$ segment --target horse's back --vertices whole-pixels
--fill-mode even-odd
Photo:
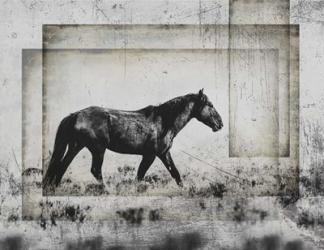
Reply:
[[[102,142],[107,148],[117,152],[126,153],[136,153],[140,154],[145,148],[149,138],[153,139],[152,135],[156,134],[154,123],[150,118],[149,115],[153,107],[147,107],[141,110],[135,111],[128,111],[111,109],[94,106],[91,106],[75,113],[77,116],[75,126],[75,128],[80,137],[85,141],[93,143]]]
[[[76,126],[76,128],[86,128],[90,126],[101,126],[103,122],[107,119],[109,115],[107,111],[104,108],[95,106],[91,106],[89,107],[81,110],[74,113],[77,115]]]
[[[90,107],[83,109],[79,111],[75,112],[76,117],[76,121],[74,126],[76,131],[82,139],[86,139],[86,141],[98,139],[102,140],[106,143],[109,130],[108,124],[109,114],[104,108],[95,106],[90,106]]]
[[[149,120],[147,119],[152,111],[154,106],[149,106],[139,110],[135,111],[130,111],[113,109],[105,108],[97,106],[91,106],[74,113],[77,117],[75,126],[77,129],[86,128],[101,127],[105,124],[109,124],[113,125],[113,123],[118,123],[122,126],[132,122],[145,123]]]

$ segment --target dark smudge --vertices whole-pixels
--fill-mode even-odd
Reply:
[[[104,246],[103,236],[98,236],[93,238],[84,240],[80,239],[80,240],[76,242],[74,241],[68,242],[65,247],[65,250],[122,250],[127,249],[126,247],[118,245],[110,246]]]
[[[207,209],[206,208],[206,205],[204,201],[202,199],[199,203],[200,208],[203,210]]]
[[[313,227],[316,225],[320,226],[324,226],[324,216],[322,215],[316,215],[312,213],[310,213],[306,211],[302,211],[298,216],[297,224],[298,226],[307,228],[309,227]]]
[[[312,250],[305,245],[302,241],[298,239],[289,241],[285,241],[278,235],[267,235],[263,237],[247,239],[240,247],[228,248],[218,248],[224,250]],[[203,248],[207,242],[206,240],[202,238],[201,234],[197,232],[190,232],[186,233],[173,235],[169,234],[162,239],[162,241],[151,244],[146,245],[145,249],[154,250],[194,250]],[[119,244],[108,246],[104,243],[103,236],[98,236],[96,237],[84,240],[74,241],[68,242],[65,247],[65,250],[76,250],[80,249],[93,250],[114,250],[137,249],[142,249],[144,246],[137,246],[134,243],[131,248],[123,245]]]
[[[80,240],[76,242],[68,242],[65,247],[65,250],[123,250],[128,249],[125,247],[120,245],[108,246],[104,246],[103,236],[98,236],[93,238],[84,240]]]
[[[190,233],[186,233],[178,236],[170,236],[170,235],[165,238],[161,244],[154,245],[148,248],[151,250],[181,250],[179,249],[188,250],[192,250],[201,248],[204,244],[204,242],[201,236],[198,232],[194,232]]]
[[[205,243],[202,238],[200,234],[196,232],[190,232],[192,233],[187,233],[176,235],[169,235],[165,237],[162,241],[155,244],[149,244],[146,249],[153,250],[192,250],[199,249],[205,245]],[[79,241],[72,241],[67,243],[64,250],[77,250],[81,249],[86,250],[124,250],[130,248],[122,245],[116,245],[106,246],[102,236],[98,236],[93,238],[84,240],[80,239]],[[131,249],[143,249],[140,247],[136,248],[136,244],[131,247]]]
[[[303,242],[300,240],[294,240],[296,241],[291,241],[286,243],[284,250],[305,250],[303,249],[307,250],[306,249],[304,246]]]
[[[237,201],[235,204],[235,206],[233,208],[233,220],[237,222],[242,222],[245,218],[246,216],[244,207]]]
[[[92,250],[99,250],[103,249],[103,240],[101,236],[99,236],[94,238],[85,240],[80,240],[77,242],[70,242],[66,244],[65,249],[66,250],[77,250],[81,249]]]
[[[260,238],[256,238],[248,239],[243,243],[242,247],[236,248],[224,248],[221,250],[311,250],[300,240],[294,240],[286,242],[279,236],[277,235],[268,235]]]
[[[258,214],[261,221],[262,221],[268,216],[268,212],[260,209],[252,209],[251,212],[255,214]]]
[[[279,194],[278,198],[279,202],[284,208],[290,205],[294,204],[298,201],[299,197],[299,194],[295,193],[291,193],[289,194]]]
[[[153,209],[155,210],[150,210],[149,213],[149,220],[152,221],[159,221],[161,219],[160,210],[158,209]]]
[[[275,235],[269,235],[271,236],[266,236],[260,239],[253,239],[249,240],[245,243],[244,250],[256,250],[260,249],[273,250],[280,249],[281,244],[281,240],[279,236]]]
[[[24,247],[24,241],[22,237],[20,236],[10,236],[0,240],[0,249],[5,250],[20,250],[27,249],[27,247]]]

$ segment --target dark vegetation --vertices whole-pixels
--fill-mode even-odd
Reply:
[[[154,222],[158,221],[162,219],[161,213],[161,209],[152,209],[147,211],[143,208],[127,208],[129,209],[122,210],[118,210],[116,213],[118,216],[120,218],[127,222],[127,223],[135,225],[141,225],[143,220],[148,220]]]
[[[295,204],[298,200],[300,198],[298,193],[296,192],[293,192],[289,193],[285,193],[279,194],[278,199],[280,205],[284,208],[290,205]]]
[[[37,168],[26,168],[28,169],[24,170],[22,175],[24,176],[28,176],[39,175],[37,174],[42,175],[42,170]]]
[[[105,189],[104,185],[95,183],[90,183],[92,184],[88,184],[85,189],[85,195],[109,195],[109,192],[106,190]]]
[[[228,213],[232,215],[233,222],[234,221],[240,223],[244,221],[250,221],[253,223],[255,223],[257,221],[264,221],[266,217],[270,216],[269,215],[267,211],[260,209],[252,208],[254,209],[247,209],[246,206],[247,205],[245,202],[241,201],[235,201],[235,203],[233,207],[233,211]]]
[[[246,212],[244,206],[242,206],[242,204],[237,201],[236,201],[234,206],[233,209],[233,220],[237,222],[241,222],[245,219],[246,215]]]
[[[68,221],[83,223],[86,217],[87,212],[89,211],[91,207],[90,206],[86,206],[83,208],[80,207],[80,205],[69,205],[67,204],[63,205],[59,202],[55,202],[55,203],[48,201],[44,202],[39,203],[41,208],[42,208],[42,213],[40,217],[39,222],[40,226],[44,229],[46,229],[48,222],[45,218],[50,218],[50,221],[52,226],[56,226],[57,224],[57,220],[70,220]]]
[[[120,216],[119,217],[124,219],[127,222],[131,224],[135,224],[139,225],[142,223],[144,210],[143,208],[128,208],[130,209],[123,210],[119,210],[115,213]]]
[[[220,183],[209,183],[209,185],[208,187],[204,187],[198,188],[195,186],[190,186],[188,193],[190,197],[210,197],[223,198],[225,192],[227,192],[227,190],[224,184]]]
[[[315,215],[310,213],[306,211],[302,211],[298,216],[297,223],[297,225],[303,227],[307,228],[310,227],[314,227],[315,225],[324,226],[324,216],[322,215],[315,216]]]
[[[160,210],[158,209],[153,209],[155,210],[150,210],[149,213],[149,220],[152,221],[157,221],[161,219]]]

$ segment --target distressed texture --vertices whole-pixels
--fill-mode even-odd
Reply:
[[[278,102],[279,98],[278,73],[278,50],[239,50],[231,53],[230,94],[230,157],[242,157],[246,156],[257,157],[279,157],[279,113]],[[285,133],[288,139],[284,140],[289,142],[289,133]]]
[[[290,23],[300,24],[300,83],[300,188],[302,196],[296,203],[290,203],[295,200],[294,196],[283,196],[279,199],[264,197],[251,198],[248,203],[244,202],[244,194],[235,197],[216,184],[205,187],[192,186],[189,193],[194,199],[185,199],[189,204],[174,197],[163,197],[158,201],[134,196],[130,198],[110,197],[112,203],[99,197],[90,197],[101,204],[94,213],[98,217],[91,217],[90,209],[82,196],[74,203],[66,197],[65,201],[51,201],[35,205],[37,221],[22,221],[21,190],[22,158],[32,146],[22,136],[22,111],[27,111],[23,117],[26,128],[31,128],[34,133],[39,133],[39,124],[34,124],[31,115],[39,117],[38,106],[28,102],[22,107],[21,97],[25,95],[40,98],[40,92],[34,93],[25,85],[21,92],[22,72],[22,49],[31,48],[42,49],[42,24],[193,24],[201,27],[205,24],[228,24],[230,13],[230,3],[226,1],[107,1],[100,0],[88,1],[58,1],[18,0],[8,1],[2,0],[0,14],[1,31],[0,36],[0,65],[1,107],[0,140],[2,147],[0,152],[1,162],[0,182],[1,190],[0,203],[1,221],[0,226],[1,236],[0,245],[2,249],[78,249],[86,247],[96,249],[160,249],[173,247],[215,249],[263,249],[269,247],[276,249],[323,249],[323,221],[322,174],[323,170],[322,157],[322,142],[323,122],[322,115],[323,69],[323,1],[315,0],[295,0],[290,2]],[[285,16],[275,17],[276,6],[269,6],[269,1],[248,1],[254,11],[245,19],[255,23],[278,20],[282,22],[286,20]],[[28,179],[23,180],[36,185],[34,171],[37,182],[41,180],[41,172],[35,168],[24,173]],[[40,87],[40,72],[38,67],[29,77],[34,77],[36,84],[33,88]],[[119,170],[124,176],[124,184],[132,171],[123,167]],[[229,178],[225,182],[225,187],[242,185]],[[252,181],[245,190],[258,185],[253,175],[247,176]],[[255,171],[257,176],[269,175],[272,167],[259,172]],[[109,208],[111,212],[109,221],[96,221],[95,218],[105,218]],[[41,163],[33,158],[28,158],[29,163],[41,168]],[[244,22],[244,16],[239,12],[233,20]],[[199,158],[209,161],[206,151],[199,153]],[[147,181],[154,184],[157,179],[153,174]],[[298,133],[290,134],[291,139],[298,140]],[[291,38],[296,49],[299,39]],[[298,105],[298,101],[290,99],[290,105]],[[232,166],[233,172],[241,171],[240,167]],[[204,164],[196,161],[195,166],[208,167]],[[284,14],[287,10],[284,3],[280,5]],[[277,169],[277,179],[281,178],[281,169]],[[291,58],[297,62],[296,53],[292,53]],[[293,80],[298,82],[298,75],[293,74]],[[22,139],[27,148],[23,150],[21,146]],[[298,115],[289,122],[298,122]],[[298,148],[290,152],[296,155]],[[138,190],[145,190],[146,186],[141,186]],[[97,186],[88,186],[89,191]],[[297,93],[297,88],[289,90]],[[201,178],[203,182],[209,174]],[[284,187],[284,182],[277,182]],[[181,147],[188,151],[189,147]],[[223,98],[223,91],[219,98]],[[262,11],[257,11],[260,6]]]

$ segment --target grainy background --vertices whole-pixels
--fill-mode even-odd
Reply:
[[[321,196],[324,190],[324,170],[323,163],[324,141],[323,96],[324,88],[323,82],[324,30],[324,1],[229,1],[54,1],[1,1],[0,18],[1,29],[0,44],[1,121],[0,125],[1,193],[1,222],[0,229],[2,238],[0,244],[2,249],[159,249],[260,249],[269,245],[276,249],[323,249],[324,202]],[[22,203],[22,192],[29,194],[28,189],[33,187],[22,185],[23,126],[22,117],[24,108],[28,110],[22,103],[23,94],[28,100],[29,95],[22,91],[23,74],[24,68],[30,61],[23,61],[22,54],[36,57],[42,47],[42,24],[191,24],[203,27],[204,24],[230,24],[299,24],[299,42],[300,54],[299,77],[299,95],[299,185],[300,197],[297,201],[287,193],[280,196],[269,196],[265,193],[257,197],[251,195],[252,184],[244,191],[243,185],[230,180],[225,183],[242,191],[236,196],[228,190],[223,193],[217,188],[208,187],[208,182],[201,187],[192,185],[199,177],[189,178],[187,189],[178,191],[173,195],[157,196],[154,190],[147,190],[155,195],[148,197],[137,193],[130,198],[125,196],[105,195],[105,199],[100,196],[75,197],[71,200],[67,197],[44,198],[41,204],[28,204],[28,195]],[[248,176],[250,180],[255,180],[255,186],[272,172],[265,169],[265,173]],[[41,176],[38,170],[26,176],[35,179],[26,181],[37,184]],[[28,70],[30,78],[40,79],[41,75],[37,68],[33,72]],[[132,170],[120,169],[120,175],[132,177]],[[225,131],[212,136],[226,137]],[[127,187],[135,189],[134,185],[126,183]],[[119,190],[122,195],[131,190]],[[178,190],[171,185],[169,191]],[[36,94],[35,99],[39,101],[41,96]],[[35,127],[35,133],[39,133],[39,128]],[[41,165],[34,167],[41,169]]]

